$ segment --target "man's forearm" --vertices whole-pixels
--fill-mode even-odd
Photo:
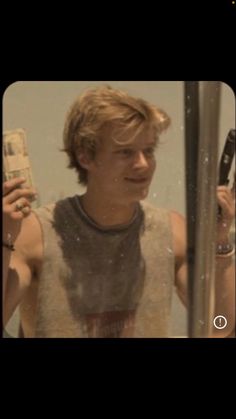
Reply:
[[[2,288],[3,306],[4,307],[5,296],[7,279],[8,275],[10,261],[11,255],[11,251],[8,249],[4,247],[3,248],[3,277]]]
[[[215,306],[214,317],[223,315],[227,321],[227,325],[225,328],[219,329],[213,326],[213,336],[218,337],[225,337],[232,333],[234,329],[235,325],[235,259],[233,255],[228,257],[216,257],[215,285]]]

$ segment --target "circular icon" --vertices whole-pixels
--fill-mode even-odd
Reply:
[[[219,315],[215,317],[213,322],[215,327],[218,329],[224,329],[227,325],[227,320],[223,315]]]

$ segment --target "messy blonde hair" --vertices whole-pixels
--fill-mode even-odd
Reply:
[[[78,160],[78,156],[79,152],[84,151],[94,158],[99,143],[102,139],[103,130],[107,126],[113,126],[115,135],[111,138],[117,143],[124,143],[124,133],[129,138],[126,143],[132,142],[134,137],[141,131],[145,123],[152,125],[155,131],[157,140],[160,133],[166,129],[170,123],[170,118],[164,111],[152,105],[140,98],[136,98],[129,95],[125,92],[106,85],[86,90],[81,96],[76,99],[68,113],[65,124],[63,135],[64,146],[63,150],[68,154],[69,160],[68,168],[75,168],[78,174],[79,184],[87,185],[87,170],[82,167]],[[135,133],[132,137],[128,136],[129,132]]]

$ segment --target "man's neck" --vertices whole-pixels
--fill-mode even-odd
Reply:
[[[133,203],[129,205],[115,203],[109,198],[100,198],[95,194],[91,194],[87,192],[81,196],[80,201],[83,208],[87,215],[97,224],[103,227],[111,227],[123,225],[128,224],[132,219],[134,215],[137,208],[137,203]]]

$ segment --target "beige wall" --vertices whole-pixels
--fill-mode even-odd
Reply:
[[[44,204],[68,195],[72,195],[82,191],[77,183],[76,174],[66,168],[67,162],[66,155],[58,150],[62,145],[62,134],[65,117],[69,107],[73,101],[85,88],[96,85],[104,84],[104,82],[18,82],[8,87],[4,95],[3,106],[3,131],[18,128],[25,128],[27,133],[29,154],[31,159],[34,178],[40,198],[40,204]],[[141,97],[164,109],[170,115],[172,122],[170,129],[162,136],[161,143],[157,155],[157,170],[150,190],[149,201],[158,206],[174,209],[185,215],[184,164],[184,143],[183,82],[179,81],[141,82],[120,82],[105,82],[112,86],[124,89],[131,94]],[[222,84],[220,128],[220,145],[219,149],[221,153],[228,130],[235,127],[235,100],[233,91],[226,84]],[[178,336],[185,335],[186,319],[185,310],[175,297],[173,308],[172,325],[173,335]],[[9,330],[13,330],[15,326],[14,320]]]

